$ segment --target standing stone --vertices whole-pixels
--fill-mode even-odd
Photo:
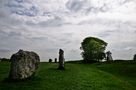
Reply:
[[[57,59],[56,57],[54,62],[57,63]]]
[[[50,64],[52,61],[52,59],[49,59]]]
[[[106,60],[109,61],[113,61],[113,59],[111,55],[112,53],[110,51],[106,52],[107,55]]]
[[[60,70],[64,70],[65,69],[64,66],[65,61],[64,56],[64,52],[61,48],[59,51],[59,65],[58,69]]]
[[[133,60],[136,61],[136,55],[135,53]]]
[[[40,63],[40,59],[38,55],[39,54],[34,53],[36,52],[32,52],[20,50],[18,52],[12,55],[10,60],[11,62],[9,77],[9,79],[18,80],[25,79],[30,77],[34,75],[36,70],[38,67],[39,61]]]

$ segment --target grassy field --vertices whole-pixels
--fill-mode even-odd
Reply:
[[[40,63],[39,69],[38,69],[34,78],[28,79],[24,81],[20,81],[12,82],[4,79],[8,77],[9,69],[9,65],[11,65],[7,62],[0,62],[0,90],[136,90],[136,62],[130,61],[115,61],[117,62],[109,63],[103,63],[87,64],[75,63],[77,62],[66,63],[66,70],[62,71],[61,70],[57,70],[58,64],[56,63]]]

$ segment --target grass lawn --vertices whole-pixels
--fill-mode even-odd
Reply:
[[[109,63],[101,63],[87,64],[83,64],[74,62],[68,63],[65,64],[66,70],[62,71],[61,70],[57,70],[58,64],[59,63],[40,63],[40,65],[36,73],[35,77],[22,81],[11,82],[4,79],[8,77],[10,63],[6,62],[0,62],[0,90],[136,90],[136,62],[130,61],[115,61],[117,62]]]

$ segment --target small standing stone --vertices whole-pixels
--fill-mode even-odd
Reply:
[[[57,63],[57,59],[56,57],[54,62]]]
[[[133,60],[136,61],[136,55],[135,53]]]
[[[113,61],[113,59],[111,55],[112,53],[110,51],[106,52],[107,55],[106,60],[109,61]]]
[[[50,64],[52,61],[52,59],[49,59]]]
[[[19,80],[28,78],[34,75],[36,70],[38,67],[38,65],[40,61],[40,57],[34,52],[32,52],[20,50],[18,52],[12,55],[10,60],[11,62],[9,75],[9,79],[15,80]]]
[[[65,69],[64,66],[65,61],[64,56],[64,52],[61,48],[59,51],[59,65],[58,69],[60,70],[64,70]]]

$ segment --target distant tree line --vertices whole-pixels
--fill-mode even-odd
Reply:
[[[6,58],[0,58],[0,60],[1,62],[6,61],[10,61],[10,59]]]

